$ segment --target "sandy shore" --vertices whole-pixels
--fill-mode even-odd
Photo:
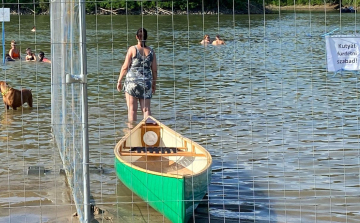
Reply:
[[[280,11],[278,10],[285,11],[306,11],[325,12],[323,11],[330,12],[334,12],[339,11],[339,5],[327,4],[323,5],[300,5],[282,6],[280,7],[275,5],[271,5],[267,6],[267,8],[273,11]]]

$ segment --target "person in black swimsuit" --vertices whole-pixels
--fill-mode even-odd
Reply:
[[[36,55],[32,52],[30,48],[27,48],[26,50],[26,54],[27,54],[25,58],[26,61],[36,61]]]

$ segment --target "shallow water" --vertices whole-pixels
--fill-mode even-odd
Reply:
[[[113,149],[116,142],[123,136],[127,115],[125,99],[115,88],[119,70],[122,64],[127,48],[135,43],[135,32],[142,22],[149,32],[149,45],[153,47],[158,57],[159,70],[158,89],[152,101],[152,114],[163,123],[204,146],[213,156],[212,177],[208,195],[196,211],[193,221],[200,222],[356,222],[359,217],[359,110],[359,97],[358,76],[354,73],[344,71],[343,76],[326,72],[325,41],[321,35],[341,26],[341,34],[356,34],[356,17],[352,14],[340,14],[308,13],[287,14],[219,16],[207,16],[191,16],[145,16],[143,22],[140,16],[87,16],[87,30],[90,158],[91,166],[104,168],[104,173],[91,173],[91,193],[97,206],[107,211],[96,217],[103,219],[110,218],[115,222],[169,222],[133,194],[117,179],[113,167],[114,160]],[[15,88],[25,87],[33,89],[35,106],[32,110],[25,106],[17,111],[1,111],[0,152],[2,164],[0,169],[0,222],[9,222],[10,218],[22,219],[27,210],[33,210],[36,216],[28,214],[28,219],[41,218],[43,222],[51,221],[58,212],[58,219],[65,219],[75,211],[63,176],[58,173],[61,166],[58,151],[52,143],[50,121],[50,64],[19,62],[8,63],[6,69],[1,70],[1,80],[5,79]],[[6,41],[17,39],[24,54],[27,47],[43,51],[50,58],[49,27],[49,16],[35,16],[37,33],[29,32],[34,22],[34,16],[11,17],[11,22],[6,24]],[[212,38],[219,32],[227,44],[219,47],[199,45],[204,29]],[[26,176],[27,167],[36,165],[45,167],[49,172],[43,176]]]

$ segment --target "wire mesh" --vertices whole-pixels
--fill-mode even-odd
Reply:
[[[304,6],[308,11],[300,11],[298,6],[293,6],[284,11],[279,5],[271,15],[264,12],[252,14],[249,0],[246,14],[237,14],[237,1],[233,1],[233,8],[231,14],[222,14],[222,1],[218,1],[212,15],[203,1],[197,15],[190,7],[195,1],[186,1],[186,9],[178,15],[174,7],[178,1],[157,1],[152,16],[130,10],[136,2],[142,8],[148,1],[127,1],[122,9],[112,0],[106,8],[102,2],[93,1],[96,12],[86,17],[88,63],[89,127],[91,196],[94,218],[100,222],[171,222],[149,205],[152,200],[143,200],[130,190],[117,178],[114,168],[114,145],[128,132],[126,102],[123,94],[116,91],[117,78],[128,48],[136,44],[135,34],[138,28],[145,27],[149,33],[148,43],[155,51],[159,61],[157,91],[151,102],[152,115],[163,123],[205,147],[213,156],[212,173],[206,195],[196,209],[189,210],[193,215],[188,222],[357,222],[359,217],[359,86],[357,72],[345,72],[335,75],[326,71],[325,43],[323,35],[338,28],[336,34],[357,35],[357,12],[347,13],[332,11],[324,5],[315,13],[311,4]],[[83,222],[83,196],[82,109],[80,84],[66,85],[66,74],[80,74],[80,52],[78,2],[51,1],[51,23],[49,16],[27,15],[11,15],[11,22],[5,24],[7,44],[16,38],[22,56],[27,47],[51,53],[52,65],[19,61],[2,66],[1,78],[16,88],[33,88],[34,108],[30,110],[26,105],[19,110],[1,111],[0,152],[1,160],[4,165],[0,166],[0,222],[45,222],[52,221],[79,222],[71,214],[76,211]],[[226,44],[222,46],[200,45],[205,33],[214,38],[218,33]],[[69,186],[58,173],[60,168],[66,169]],[[165,184],[157,181],[158,190],[164,190]],[[159,7],[160,2],[169,4],[167,9]],[[38,27],[36,33],[28,32],[34,26]],[[55,142],[50,135],[51,127]],[[35,169],[34,176],[28,173]],[[189,202],[197,201],[194,196]]]
[[[82,75],[82,59],[84,58],[81,53],[81,46],[82,42],[80,32],[80,25],[83,19],[81,18],[80,3],[75,1],[53,1],[51,4],[51,22],[52,44],[52,56],[53,60],[52,67],[52,126],[55,143],[59,149],[64,168],[77,210],[80,221],[86,221],[88,218],[84,205],[89,198],[85,191],[84,168],[83,163],[87,161],[84,155],[84,151],[88,152],[86,147],[83,143],[84,136],[83,133],[84,128],[83,107],[88,105],[83,100],[82,83],[69,83],[71,78]]]

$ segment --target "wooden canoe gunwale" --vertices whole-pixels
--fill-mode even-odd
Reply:
[[[185,137],[171,129],[154,118],[150,116],[147,118],[151,118],[159,127],[164,129],[168,132],[172,134],[177,137],[181,137],[185,146],[189,143],[191,144],[191,150],[186,152],[180,151],[176,153],[167,153],[155,154],[147,152],[148,153],[140,153],[124,151],[122,150],[129,147],[122,147],[125,143],[127,138],[131,135],[131,133],[142,127],[145,123],[145,119],[143,120],[135,127],[122,138],[116,145],[114,151],[116,157],[119,161],[132,168],[150,174],[159,175],[159,176],[175,178],[180,178],[178,179],[185,178],[194,177],[202,174],[209,169],[212,162],[211,156],[207,150],[195,142]],[[131,163],[126,160],[122,159],[122,156],[171,156],[206,157],[207,161],[206,165],[198,172],[190,175],[166,174],[162,173],[141,168]],[[189,150],[188,147],[183,147],[179,147],[179,149],[184,149]],[[201,153],[196,153],[195,148],[201,151]]]

